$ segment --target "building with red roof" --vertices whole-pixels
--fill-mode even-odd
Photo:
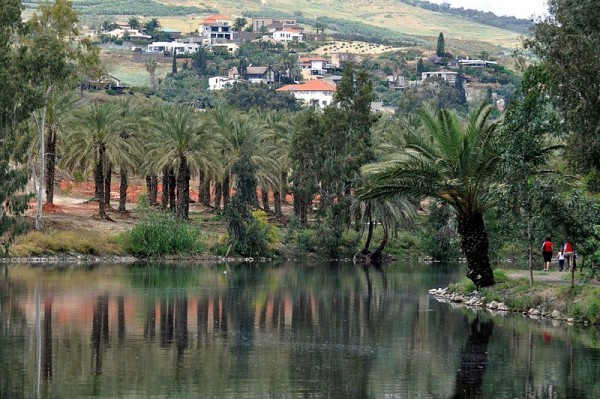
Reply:
[[[308,105],[324,108],[331,104],[336,91],[336,85],[331,81],[321,79],[299,84],[294,84],[283,86],[275,91],[292,93],[296,98],[298,100]]]

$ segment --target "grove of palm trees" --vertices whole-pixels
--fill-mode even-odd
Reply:
[[[578,96],[565,96],[551,35],[559,35],[572,24],[591,24],[565,0],[550,1],[551,16],[539,22],[525,46],[540,59],[523,70],[522,83],[505,113],[486,103],[451,110],[434,101],[414,113],[376,114],[369,108],[375,97],[369,74],[358,66],[346,66],[332,105],[322,111],[311,108],[289,111],[253,107],[243,110],[227,103],[201,109],[196,104],[163,100],[150,90],[117,95],[79,91],[79,82],[102,73],[96,52],[83,41],[73,47],[49,40],[64,31],[64,1],[40,9],[33,20],[22,23],[18,0],[3,0],[0,4],[0,76],[5,84],[0,92],[0,233],[8,255],[17,253],[29,223],[27,182],[39,185],[38,203],[44,188],[47,203],[55,202],[57,177],[93,182],[97,216],[104,223],[115,223],[114,215],[127,213],[136,221],[134,229],[114,238],[123,252],[143,257],[173,255],[193,256],[314,257],[380,262],[388,257],[418,257],[438,260],[463,259],[467,275],[478,288],[495,285],[494,264],[508,260],[536,267],[538,243],[548,234],[557,242],[573,241],[588,273],[595,277],[600,256],[600,206],[596,150],[598,139],[593,106],[598,100],[596,64],[573,61],[582,73],[569,75],[569,92],[585,88]],[[120,183],[119,204],[115,210],[110,197],[113,178]],[[44,215],[38,204],[38,229],[49,235],[57,233],[44,226]],[[130,196],[131,185],[144,186],[143,195],[135,201]],[[42,20],[55,29],[20,29]],[[596,31],[582,39],[597,43],[600,37]],[[38,75],[43,70],[62,71],[63,75]],[[181,239],[168,248],[157,245],[175,238]]]

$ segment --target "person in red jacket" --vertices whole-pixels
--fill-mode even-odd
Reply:
[[[571,261],[573,258],[573,254],[574,254],[573,250],[573,246],[571,242],[570,241],[566,241],[564,245],[563,250],[565,256],[566,264],[566,269],[567,271],[571,271]]]
[[[550,264],[552,259],[553,249],[553,245],[551,241],[551,237],[546,237],[544,242],[542,246],[542,254],[544,261],[544,271],[549,271],[550,269]]]

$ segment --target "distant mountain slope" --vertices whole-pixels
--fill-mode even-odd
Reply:
[[[398,1],[432,11],[459,16],[482,24],[513,31],[525,35],[529,33],[530,29],[533,25],[532,21],[528,19],[523,19],[512,16],[498,16],[491,12],[488,12],[460,7],[452,7],[447,3],[438,4],[423,0],[398,0]]]

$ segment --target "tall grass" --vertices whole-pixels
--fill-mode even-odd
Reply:
[[[200,232],[193,226],[187,223],[178,221],[173,214],[164,212],[149,212],[143,218],[131,231],[123,234],[122,240],[125,251],[133,255],[143,257],[159,257],[167,255],[187,254],[202,253],[205,247],[201,241]]]

